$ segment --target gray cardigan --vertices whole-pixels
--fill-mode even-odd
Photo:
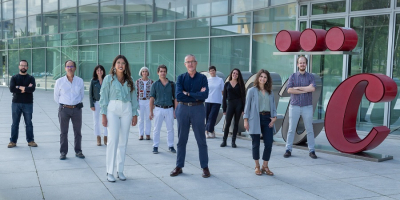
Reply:
[[[94,103],[95,101],[99,101],[100,99],[100,92],[101,86],[99,80],[93,80],[92,78],[89,90],[89,97],[90,103],[90,107],[94,107]]]
[[[243,119],[248,118],[249,128],[248,134],[261,134],[261,129],[259,113],[258,91],[256,87],[253,87],[247,90],[249,91],[247,92],[245,105]],[[277,113],[275,105],[274,96],[273,92],[271,90],[271,94],[269,96],[270,107],[271,117],[276,117]]]

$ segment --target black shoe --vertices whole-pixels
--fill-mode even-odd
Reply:
[[[158,154],[158,147],[153,147],[153,154]]]
[[[174,147],[169,147],[169,151],[172,153],[176,153],[176,149],[175,151]]]
[[[60,158],[60,160],[65,160],[66,158],[66,154],[65,153],[61,153]]]
[[[83,159],[86,157],[81,153],[83,152],[78,152],[77,154],[76,152],[76,157]]]
[[[289,158],[291,155],[291,151],[287,150],[286,151],[284,155],[283,154],[284,158]]]
[[[317,157],[315,153],[315,151],[313,151],[309,153],[309,156],[314,159],[317,159]]]
[[[231,143],[232,147],[232,148],[236,148],[237,146],[235,142],[236,141],[232,141],[232,145]]]
[[[223,139],[223,141],[220,146],[221,147],[225,147],[227,145],[226,140],[227,139]]]

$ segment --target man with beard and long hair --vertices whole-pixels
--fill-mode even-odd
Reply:
[[[8,144],[8,148],[15,147],[18,139],[19,129],[19,125],[22,113],[23,114],[26,127],[26,139],[28,143],[28,146],[37,147],[37,145],[34,141],[33,128],[32,122],[33,104],[33,93],[35,90],[36,83],[35,82],[35,78],[27,73],[28,69],[28,62],[25,60],[21,60],[19,64],[19,73],[11,77],[10,84],[10,92],[13,93],[12,106],[12,116],[13,122],[11,128],[11,134],[10,143]]]

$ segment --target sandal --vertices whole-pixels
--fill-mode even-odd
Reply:
[[[255,170],[255,174],[259,176],[263,175],[262,174],[261,170],[260,172],[260,167],[259,166],[257,167],[256,165]]]
[[[262,170],[261,168],[262,173],[265,173],[267,175],[272,176],[275,174],[273,172],[269,170],[268,166],[262,166]]]

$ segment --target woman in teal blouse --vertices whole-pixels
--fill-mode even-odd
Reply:
[[[113,175],[115,161],[117,158],[117,177],[124,182],[126,178],[123,173],[126,149],[129,135],[130,125],[135,126],[137,123],[137,115],[138,117],[137,109],[138,105],[137,98],[137,94],[135,90],[134,83],[126,57],[122,55],[119,55],[114,59],[110,74],[105,77],[100,92],[100,103],[102,118],[102,122],[103,126],[107,127],[108,133],[108,142],[106,156],[107,180],[111,182],[115,182],[115,179]]]
[[[273,175],[273,172],[269,171],[268,162],[269,162],[272,149],[273,137],[273,130],[274,124],[276,120],[276,108],[274,99],[274,95],[272,91],[272,82],[271,78],[270,73],[266,70],[261,69],[256,75],[254,83],[254,87],[250,88],[247,93],[245,106],[243,118],[244,118],[244,127],[248,132],[252,139],[252,154],[256,164],[255,171],[255,175],[260,175],[264,173],[268,175]],[[264,147],[263,156],[263,164],[261,170],[259,162],[260,154],[259,150],[260,142],[260,135],[263,134]]]

